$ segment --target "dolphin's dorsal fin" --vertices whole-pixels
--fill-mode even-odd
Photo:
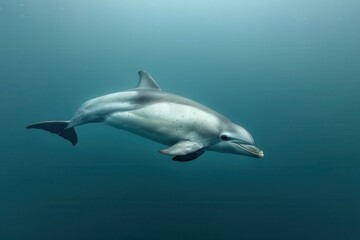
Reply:
[[[151,76],[147,72],[143,71],[139,71],[139,78],[140,76],[139,82],[136,88],[143,89],[156,89],[160,90],[160,88],[159,86]]]

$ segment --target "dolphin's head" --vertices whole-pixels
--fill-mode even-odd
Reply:
[[[240,126],[232,123],[229,123],[224,126],[219,135],[218,142],[212,146],[211,145],[211,150],[220,152],[244,155],[257,158],[262,158],[264,155],[263,151],[254,146],[255,142],[250,134],[247,130]]]

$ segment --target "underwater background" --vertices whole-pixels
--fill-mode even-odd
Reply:
[[[193,1],[137,0],[0,0],[0,240],[35,239],[321,239],[360,239],[360,158],[358,153],[360,142],[360,2],[355,0],[197,0]],[[163,90],[191,98],[216,110],[247,129],[253,136],[258,147],[264,150],[265,158],[257,159],[236,155],[207,152],[195,161],[180,163],[158,152],[164,145],[100,124],[85,125],[77,128],[79,143],[75,148],[62,139],[46,132],[24,129],[30,123],[47,120],[66,120],[86,100],[109,93],[133,88],[138,82],[137,70],[149,71]]]

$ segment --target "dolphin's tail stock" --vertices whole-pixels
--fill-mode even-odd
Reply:
[[[45,130],[58,135],[71,142],[73,146],[77,144],[78,139],[74,127],[67,128],[69,121],[44,121],[46,122],[41,122],[33,124],[30,125],[25,128],[29,129],[32,128]]]

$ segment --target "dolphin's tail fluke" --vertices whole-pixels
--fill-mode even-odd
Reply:
[[[74,128],[73,127],[67,128],[69,121],[47,121],[45,122],[41,122],[33,124],[27,126],[27,129],[33,128],[38,129],[40,129],[51,132],[51,133],[56,134],[71,142],[73,146],[77,144],[78,138],[77,140],[77,135]]]

